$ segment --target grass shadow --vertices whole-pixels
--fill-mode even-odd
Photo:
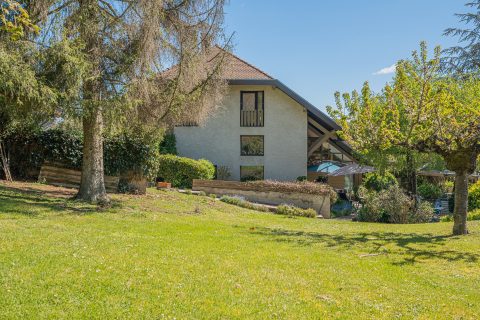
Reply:
[[[363,256],[390,255],[401,259],[395,259],[391,264],[399,265],[413,264],[421,260],[434,259],[439,259],[447,261],[460,261],[472,263],[476,263],[480,258],[480,254],[469,252],[464,252],[445,248],[446,241],[454,236],[446,235],[441,235],[410,233],[385,232],[357,233],[337,235],[313,232],[294,231],[290,230],[274,228],[256,228],[250,233],[270,238],[274,241],[293,244],[303,246],[309,246],[317,244],[327,247],[348,250],[354,247],[360,248],[364,252],[369,252]]]
[[[85,202],[73,200],[73,192],[63,189],[56,190],[52,188],[47,191],[37,189],[30,187],[20,188],[12,186],[2,185],[0,188],[0,214],[17,214],[31,216],[35,216],[43,210],[76,215],[85,215],[100,212],[112,208],[116,209],[121,207],[121,203],[113,199],[108,208],[106,208],[96,205],[89,204]],[[36,210],[28,210],[32,208]]]

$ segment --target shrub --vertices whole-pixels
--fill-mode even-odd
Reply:
[[[217,198],[216,194],[212,194],[214,193],[210,194],[209,193],[209,197],[213,199],[216,199]]]
[[[367,173],[365,176],[363,183],[365,187],[369,190],[379,191],[384,190],[393,185],[397,185],[398,183],[394,175],[388,172],[386,172],[382,174],[375,172],[371,172],[373,173]]]
[[[160,144],[160,149],[159,147],[160,154],[168,154],[177,155],[176,142],[176,136],[172,133],[167,133],[163,138],[162,142]]]
[[[207,196],[207,194],[203,191],[201,191],[197,193],[199,194],[197,195],[202,196]]]
[[[81,136],[75,133],[56,129],[52,129],[23,136],[11,137],[11,144],[15,149],[11,150],[12,158],[12,167],[17,177],[28,178],[36,178],[41,166],[45,161],[52,162],[66,168],[80,170],[81,166],[83,153],[82,148],[83,142]],[[158,144],[153,141],[150,143],[145,143],[145,139],[141,139],[137,137],[129,137],[124,134],[114,137],[104,139],[104,166],[106,175],[120,175],[127,172],[132,172],[149,177],[155,176],[157,171],[158,159]]]
[[[443,193],[452,193],[453,191],[454,186],[454,182],[449,180],[445,180],[440,186],[442,190]]]
[[[256,204],[249,202],[244,199],[240,197],[222,196],[220,199],[220,201],[237,206],[248,209],[253,210],[264,212],[269,212],[269,208],[264,205]]]
[[[299,182],[307,181],[307,177],[305,176],[300,176],[295,179]]]
[[[472,211],[467,214],[467,220],[470,221],[475,221],[480,220],[480,209],[475,209],[477,210]],[[440,219],[441,222],[452,222],[453,220],[453,215],[444,215],[446,216],[442,216]]]
[[[124,135],[120,135],[106,139],[105,138],[104,149],[104,158],[105,174],[113,176],[125,175],[143,177],[153,180],[155,177],[158,170],[158,162],[159,158],[158,143],[146,143],[144,139]]]
[[[412,211],[409,216],[409,223],[424,223],[432,221],[432,220],[434,216],[434,209],[430,203],[426,201],[421,201],[418,205],[417,209]]]
[[[362,202],[362,206],[357,217],[358,221],[375,222],[400,223],[417,223],[430,221],[433,215],[433,207],[427,202],[421,202],[416,209],[413,200],[397,185],[392,185],[386,189],[380,191],[368,190],[363,187],[358,191]]]
[[[228,180],[231,176],[230,168],[227,166],[218,166],[216,172],[216,179],[221,180]]]
[[[82,140],[80,136],[72,133],[59,130],[48,130],[40,132],[16,134],[8,138],[9,152],[11,156],[10,161],[12,173],[15,177],[19,178],[28,179],[37,178],[40,168],[45,161],[59,163],[63,166],[70,169],[80,169],[82,161]]]
[[[435,184],[427,182],[424,182],[418,186],[417,191],[418,195],[425,199],[432,200],[438,199],[442,196],[443,192],[441,187]]]
[[[187,188],[191,188],[193,179],[213,179],[215,171],[215,168],[213,164],[207,160],[202,159],[198,160],[172,155],[160,155],[159,160],[158,176],[162,178],[167,182],[171,182],[173,187]]]
[[[469,210],[471,210],[480,209],[480,181],[477,181],[477,182],[473,184],[469,187],[468,194],[468,206]]]
[[[315,210],[310,208],[308,209],[304,209],[300,208],[290,205],[282,204],[284,205],[279,205],[276,210],[275,213],[283,215],[305,217],[314,218],[318,215],[317,214]]]

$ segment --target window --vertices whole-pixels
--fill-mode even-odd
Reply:
[[[264,123],[264,91],[241,91],[240,98],[240,107],[241,105],[240,118],[241,126],[246,127],[263,127]]]
[[[262,135],[242,135],[241,137],[240,135],[241,151],[241,155],[244,156],[263,156],[264,154],[264,136]]]
[[[240,180],[242,181],[246,181],[263,180],[264,178],[264,166],[240,166]]]

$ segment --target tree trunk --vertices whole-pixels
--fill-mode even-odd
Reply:
[[[104,181],[103,148],[103,118],[101,96],[102,89],[101,46],[101,39],[99,39],[100,26],[99,17],[99,4],[97,0],[80,0],[79,3],[82,18],[80,21],[80,37],[85,43],[84,51],[91,65],[91,76],[85,82],[83,88],[83,154],[81,183],[77,198],[89,202],[108,202],[109,200],[106,193]]]
[[[6,150],[4,146],[4,143],[1,139],[0,141],[0,157],[2,169],[3,169],[6,181],[11,182],[13,181],[10,170],[9,162],[9,158]]]
[[[83,146],[83,156],[81,182],[79,192],[75,198],[90,202],[108,202],[108,197],[106,193],[104,181],[103,147],[103,116],[100,108],[96,108],[95,110],[92,110],[91,114],[85,116],[83,120],[83,133],[84,137]]]
[[[468,234],[467,223],[468,197],[468,175],[466,171],[457,171],[455,179],[455,193],[454,214],[454,218],[453,235],[461,235]]]
[[[407,190],[416,200],[417,192],[417,175],[414,157],[411,151],[407,151],[406,158],[406,167],[405,171],[406,171],[407,186]]]

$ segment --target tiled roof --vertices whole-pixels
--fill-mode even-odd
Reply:
[[[226,53],[225,59],[226,59],[224,70],[224,75],[225,79],[229,80],[248,79],[257,79],[272,80],[273,78],[265,72],[245,61],[228,51],[225,51],[217,46],[212,49],[212,57],[216,56],[223,51]]]
[[[205,72],[209,72],[206,70],[212,69],[219,63],[218,59],[222,58],[225,59],[224,64],[222,77],[226,80],[271,80],[275,79],[263,71],[238,57],[232,53],[218,46],[210,48],[205,57],[206,61],[206,67]],[[178,65],[176,65],[164,71],[161,75],[166,78],[173,77],[176,73],[178,69]]]

